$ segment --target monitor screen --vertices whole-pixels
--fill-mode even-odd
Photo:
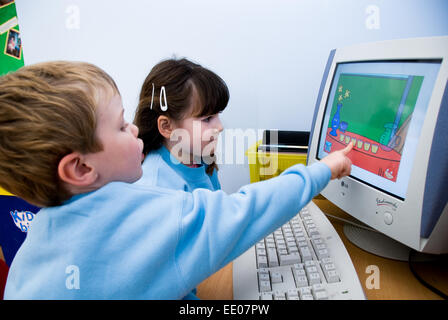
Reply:
[[[326,104],[319,140],[317,158],[321,159],[329,153],[344,148],[351,140],[355,144],[350,156],[353,163],[351,177],[401,199],[405,199],[413,162],[426,112],[440,66],[441,60],[425,60],[423,61],[382,61],[337,63]]]

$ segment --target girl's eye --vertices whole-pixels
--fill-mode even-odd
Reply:
[[[202,121],[207,122],[208,123],[212,118],[212,116],[210,116],[208,117],[203,119]]]
[[[125,131],[127,129],[128,125],[128,123],[126,123],[121,127],[121,131]]]

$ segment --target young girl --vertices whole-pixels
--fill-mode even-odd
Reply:
[[[144,153],[146,157],[143,166],[145,173],[140,183],[146,183],[190,192],[197,188],[204,188],[212,190],[219,190],[220,186],[217,175],[217,166],[214,160],[214,152],[217,142],[218,135],[223,129],[219,115],[226,107],[229,99],[229,94],[227,86],[221,78],[211,71],[185,59],[176,60],[170,59],[161,62],[154,67],[146,78],[141,90],[139,104],[137,108],[134,123],[139,129],[139,136],[144,142]]]
[[[205,188],[213,191],[221,189],[218,179],[214,153],[216,147],[218,135],[223,129],[219,114],[226,108],[229,98],[229,92],[225,83],[221,78],[211,71],[186,59],[169,59],[161,62],[154,67],[146,78],[141,90],[139,103],[134,122],[139,129],[139,137],[144,141],[144,148],[145,160],[142,167],[144,172],[143,177],[139,180],[139,184],[158,186],[190,192],[197,188]],[[195,299],[194,290],[185,299]]]

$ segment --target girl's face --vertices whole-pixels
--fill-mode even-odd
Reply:
[[[218,113],[213,115],[200,117],[188,117],[175,123],[175,128],[172,133],[170,138],[171,142],[174,142],[174,154],[179,154],[179,151],[181,151],[183,161],[184,160],[194,161],[189,163],[200,163],[201,159],[205,160],[214,156],[218,140],[218,134],[224,130]]]

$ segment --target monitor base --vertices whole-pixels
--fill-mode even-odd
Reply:
[[[343,227],[343,232],[349,241],[361,249],[368,252],[384,258],[408,262],[410,252],[412,249],[381,233],[357,227],[346,223]],[[429,261],[434,259],[434,255],[419,253],[415,253],[413,260],[420,261]]]

